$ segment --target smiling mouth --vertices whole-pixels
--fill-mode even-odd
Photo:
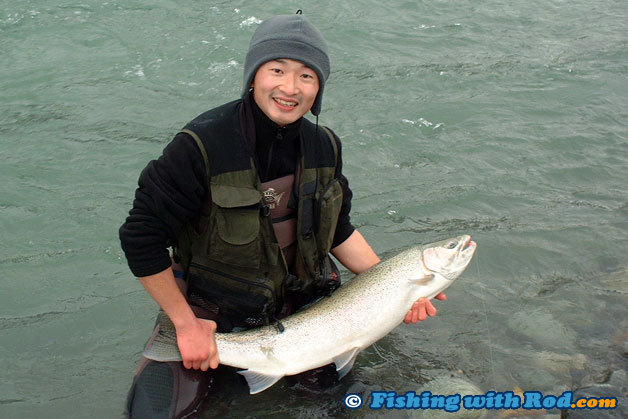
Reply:
[[[273,98],[274,101],[283,106],[295,107],[299,104],[297,102],[287,101],[283,100],[279,98]]]

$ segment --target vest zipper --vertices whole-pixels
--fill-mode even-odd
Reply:
[[[276,295],[272,288],[264,284],[256,283],[258,282],[248,280],[241,278],[225,273],[194,263],[190,263],[190,267],[194,267],[217,275],[249,285],[267,289],[271,294],[272,297],[276,299]]]
[[[281,141],[283,138],[283,131],[286,129],[282,127],[278,128],[275,139],[272,141],[270,147],[268,155],[266,169],[264,179],[268,180],[269,175],[268,174],[270,170],[274,150],[276,141]]]
[[[254,305],[248,300],[237,294],[232,293],[228,294],[225,292],[216,292],[216,286],[212,289],[203,288],[200,286],[194,285],[202,292],[208,294],[216,298],[218,297],[222,299],[234,302],[247,308],[258,309],[260,308]],[[266,308],[266,304],[262,310],[263,312]]]
[[[264,179],[268,180],[268,179],[270,168],[272,161],[273,154],[275,143],[275,141],[272,141],[271,144],[268,155],[267,163],[266,168],[264,175]]]

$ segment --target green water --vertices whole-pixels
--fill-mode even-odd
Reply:
[[[359,357],[352,373],[327,393],[303,395],[281,384],[253,398],[232,396],[219,405],[220,414],[311,417],[321,414],[371,416],[367,408],[351,413],[340,402],[349,389],[410,391],[436,377],[454,374],[478,385],[483,391],[534,390],[553,393],[605,380],[610,373],[626,368],[628,277],[628,4],[620,0],[528,1],[322,1],[314,5],[291,2],[187,1],[0,1],[0,417],[121,417],[126,394],[157,308],[128,270],[116,233],[130,208],[139,172],[190,118],[240,95],[244,54],[259,19],[303,8],[306,16],[321,29],[330,44],[333,72],[327,84],[320,122],[333,128],[343,140],[344,169],[354,193],[352,219],[377,252],[384,256],[411,245],[464,233],[471,234],[480,248],[464,276],[448,290],[448,301],[435,303],[440,314],[420,326],[402,326]]]

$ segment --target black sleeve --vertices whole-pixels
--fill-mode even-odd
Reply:
[[[351,223],[350,219],[351,203],[353,194],[349,186],[347,178],[342,173],[342,148],[340,140],[335,133],[334,134],[338,148],[338,164],[336,172],[336,175],[343,189],[343,203],[341,208],[335,233],[332,243],[332,248],[334,248],[342,243],[354,232],[355,228]]]
[[[207,190],[204,160],[194,140],[186,134],[179,133],[164,150],[162,155],[156,160],[151,161],[141,173],[133,204],[125,223],[120,227],[119,234],[122,248],[126,256],[131,271],[138,277],[153,275],[166,269],[171,265],[168,249],[175,241],[184,225],[200,211]]]

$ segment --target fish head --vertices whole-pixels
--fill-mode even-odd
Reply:
[[[455,280],[465,269],[469,263],[477,247],[476,243],[472,241],[470,235],[463,235],[458,237],[428,245],[424,250],[422,255],[423,259],[423,264],[428,271],[436,276],[439,276],[449,281]]]

